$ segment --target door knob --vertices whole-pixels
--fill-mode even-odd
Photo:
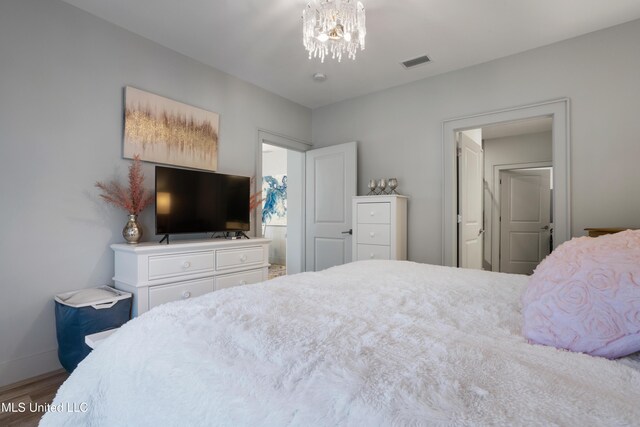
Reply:
[[[484,234],[485,230],[484,229],[480,229],[478,233],[478,236],[482,236],[480,235]]]
[[[542,230],[549,230],[550,226],[549,228],[549,225],[546,225],[546,226],[539,228]]]
[[[349,231],[344,231],[340,233],[342,234],[347,234],[352,235],[352,229],[347,230]]]

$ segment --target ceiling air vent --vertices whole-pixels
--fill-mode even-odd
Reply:
[[[409,69],[432,61],[431,60],[427,55],[424,55],[419,57],[405,61],[404,61],[400,64],[402,64],[404,68]]]

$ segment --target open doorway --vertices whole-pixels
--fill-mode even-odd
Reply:
[[[266,201],[255,213],[253,230],[258,237],[266,236],[276,238],[276,242],[270,244],[274,249],[270,255],[270,262],[275,266],[271,269],[272,277],[281,273],[294,274],[304,271],[316,271],[351,262],[351,237],[352,199],[357,193],[357,142],[350,142],[311,150],[310,144],[268,131],[258,129],[258,141],[256,155],[256,184],[253,192],[260,192],[262,198],[269,199],[268,191],[262,194],[264,180],[266,189],[273,187],[276,193],[282,193],[283,179],[286,170],[286,221],[282,216],[278,217],[277,212],[282,212],[282,206],[276,206],[280,200],[276,200],[275,215],[265,215],[266,227],[262,225],[262,207],[271,206]],[[267,164],[263,173],[263,163],[269,163],[272,154],[281,158],[273,163],[281,165],[273,168]],[[275,151],[286,152],[286,168],[283,164],[282,154],[275,155]],[[283,232],[287,238],[285,243],[281,238]],[[270,176],[275,179],[263,179]],[[285,261],[282,265],[283,253]]]
[[[540,261],[550,253],[553,243],[553,205],[552,118],[544,116],[496,124],[459,132],[457,136],[458,152],[458,265],[462,267],[522,274],[531,274]]]
[[[287,149],[280,147],[263,143],[262,148],[262,204],[261,208],[262,230],[262,236],[271,240],[269,247],[269,279],[275,278],[286,274],[286,249],[287,227],[287,189],[288,185],[287,166]]]
[[[482,127],[483,145],[485,150],[484,173],[484,214],[485,234],[483,268],[489,270],[510,273],[531,274],[539,262],[550,253],[553,242],[553,202],[553,137],[552,132],[553,118],[546,116]]]
[[[255,192],[260,192],[262,202],[255,213],[255,232],[257,236],[271,239],[269,254],[269,277],[273,278],[286,274],[294,274],[304,271],[305,241],[304,215],[305,209],[305,152],[310,149],[310,144],[260,129],[258,135],[256,166],[256,183]]]
[[[553,238],[552,243],[553,249],[571,238],[570,187],[570,99],[564,98],[545,102],[447,120],[443,122],[443,205],[442,264],[450,266],[461,266],[459,259],[459,187],[461,183],[458,174],[458,139],[461,131],[486,128],[493,125],[498,125],[536,118],[551,118],[551,161],[546,164],[534,165],[538,167],[553,167],[553,190],[551,194],[551,209],[553,213]],[[479,227],[476,233],[486,234],[486,230]],[[485,260],[489,251],[483,249],[482,255]],[[492,264],[490,270],[499,268]],[[483,217],[483,225],[488,224]],[[483,268],[488,269],[487,265],[483,263]],[[525,168],[535,167],[528,164]],[[495,229],[490,233],[495,235]]]

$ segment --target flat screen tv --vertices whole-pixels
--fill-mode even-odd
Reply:
[[[246,177],[156,166],[155,181],[156,234],[163,235],[174,234],[237,231],[248,231],[250,227],[249,219],[250,215],[249,199],[250,195],[250,178]]]

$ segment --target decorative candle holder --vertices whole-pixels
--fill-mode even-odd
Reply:
[[[377,187],[377,183],[375,179],[370,179],[369,182],[368,187],[370,190],[368,194],[366,195],[375,195],[376,193],[375,191]]]
[[[378,182],[378,186],[380,190],[381,191],[377,194],[383,195],[386,194],[385,189],[387,186],[387,180],[384,178],[380,178]]]
[[[389,194],[399,194],[396,190],[396,189],[398,186],[398,182],[397,178],[389,178],[388,181],[388,185],[390,190]]]

